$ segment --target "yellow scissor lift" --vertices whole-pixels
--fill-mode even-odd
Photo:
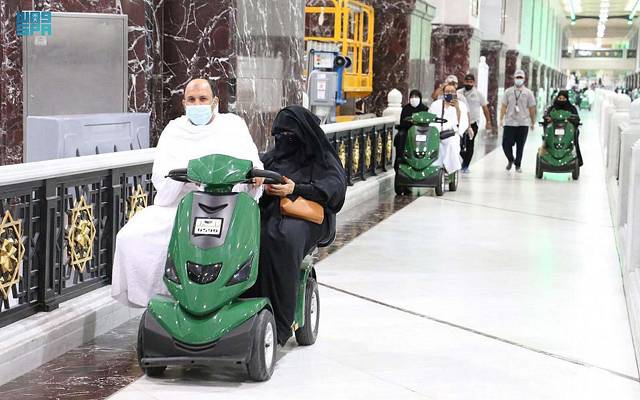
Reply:
[[[342,91],[346,99],[361,99],[372,93],[373,71],[373,46],[374,24],[374,11],[372,7],[356,0],[308,0],[305,9],[305,41],[307,53],[311,50],[329,50],[334,51],[351,60],[351,65],[345,69],[342,79]],[[341,122],[353,120],[355,116],[351,115],[340,115],[340,110],[338,106],[336,121]]]

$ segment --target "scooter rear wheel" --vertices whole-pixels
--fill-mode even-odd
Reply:
[[[542,169],[540,156],[538,155],[536,158],[536,178],[538,179],[542,179],[543,177],[543,171]]]
[[[320,304],[318,285],[314,278],[309,277],[305,289],[305,306],[304,310],[305,316],[304,325],[297,330],[296,329],[295,335],[297,343],[302,346],[306,346],[313,345],[316,341],[319,328]]]
[[[449,177],[449,191],[453,192],[457,191],[458,185],[459,173],[457,170],[454,174],[450,174]]]
[[[436,196],[441,196],[444,194],[446,182],[446,174],[444,170],[445,169],[440,169],[438,173],[438,182],[436,187],[435,188],[435,192]]]
[[[576,159],[574,169],[572,172],[572,179],[574,180],[578,180],[580,175],[580,167],[578,162]]]
[[[268,309],[264,309],[258,315],[256,322],[255,336],[253,337],[253,341],[251,349],[251,356],[247,364],[247,371],[250,378],[255,381],[260,382],[266,381],[270,379],[273,373],[276,360],[276,354],[277,334],[275,322],[273,315]]]

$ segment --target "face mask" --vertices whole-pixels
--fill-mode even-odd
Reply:
[[[473,89],[473,85],[465,85],[464,87],[466,91],[471,91]]]
[[[190,121],[194,124],[199,126],[207,124],[211,119],[213,115],[214,111],[212,109],[211,105],[187,105],[186,108],[186,115]]]
[[[451,102],[453,99],[453,94],[447,94],[445,93],[443,97],[446,102]]]
[[[410,105],[414,108],[418,107],[418,106],[420,103],[420,98],[410,98],[409,103],[410,101]]]
[[[517,78],[516,80],[515,78],[515,85],[518,86],[523,86],[525,80],[521,78]]]

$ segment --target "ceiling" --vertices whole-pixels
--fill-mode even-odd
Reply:
[[[597,33],[598,17],[600,13],[602,3],[609,3],[608,12],[609,19],[606,22],[606,27],[603,39],[607,42],[615,39],[624,40],[632,27],[637,29],[640,10],[636,13],[634,26],[629,27],[627,18],[637,0],[560,0],[568,17],[571,15],[569,3],[573,2],[577,19],[575,25],[570,25],[568,28],[572,38],[585,38],[595,40]],[[597,17],[594,19],[579,19],[583,16]],[[615,19],[614,16],[624,16],[626,19]]]

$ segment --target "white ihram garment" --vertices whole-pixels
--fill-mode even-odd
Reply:
[[[446,169],[447,173],[454,173],[462,168],[462,159],[460,155],[460,140],[463,133],[469,128],[468,109],[464,103],[458,101],[460,112],[460,121],[458,121],[457,113],[455,108],[451,106],[444,108],[444,115],[442,109],[444,100],[440,99],[433,102],[428,111],[447,120],[447,123],[441,124],[433,124],[439,131],[451,129],[456,130],[456,135],[440,141],[439,152],[439,156],[436,165],[442,166]]]
[[[243,120],[234,114],[217,114],[209,125],[195,126],[184,116],[171,121],[163,131],[158,144],[152,171],[152,182],[157,191],[153,205],[137,213],[119,232],[117,236],[112,278],[112,296],[117,300],[127,305],[145,307],[153,294],[169,294],[162,281],[167,251],[178,203],[184,195],[198,187],[194,184],[177,182],[165,177],[171,169],[187,168],[189,160],[212,154],[221,154],[252,161],[255,168],[263,168],[257,149]],[[257,200],[262,193],[262,188],[254,188],[249,185],[243,184],[234,186],[234,191],[247,191]]]

